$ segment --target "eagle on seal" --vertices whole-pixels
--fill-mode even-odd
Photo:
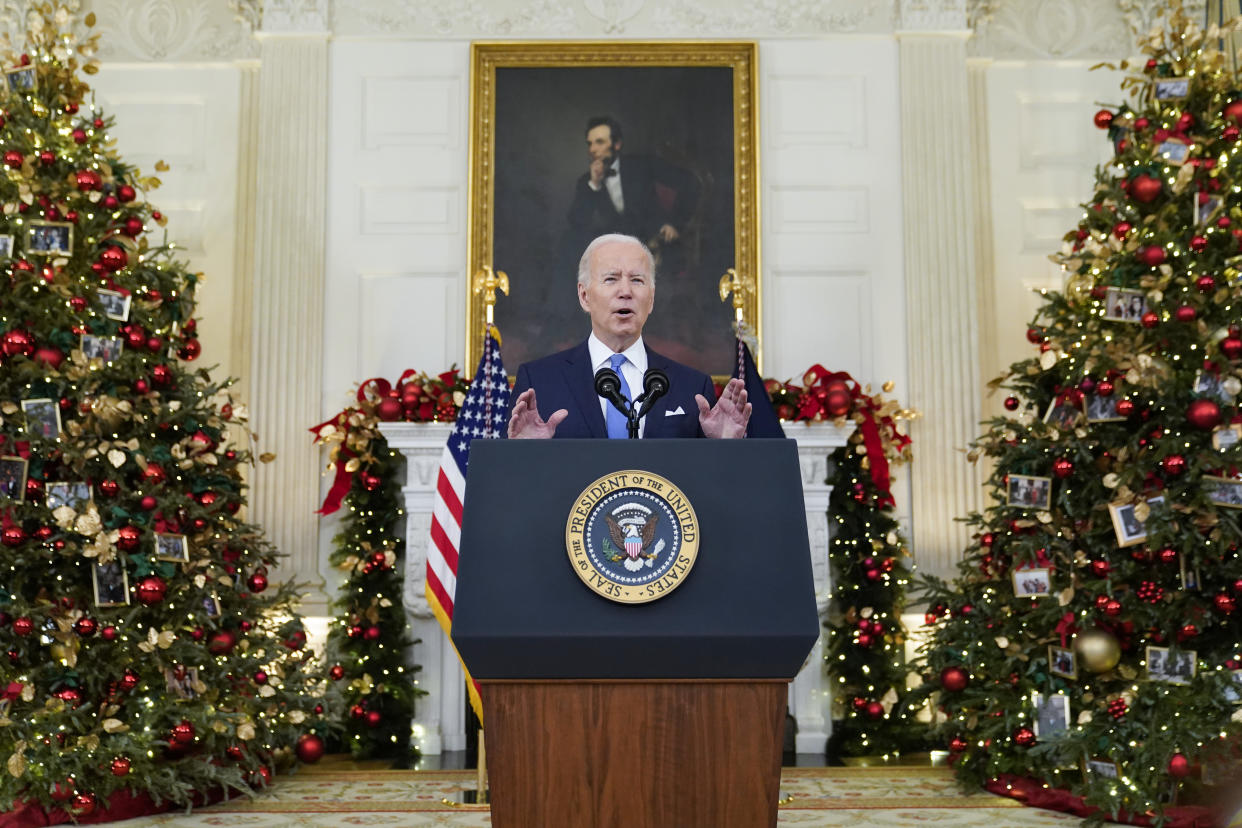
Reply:
[[[654,539],[659,515],[654,515],[644,522],[641,528],[633,522],[623,526],[610,514],[605,515],[611,540],[616,547],[624,552],[625,557],[623,564],[627,570],[636,571],[644,566],[644,561],[639,560],[640,553],[646,560],[647,567],[651,565],[650,559],[655,554],[646,554]]]

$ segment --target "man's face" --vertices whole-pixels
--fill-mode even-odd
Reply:
[[[591,161],[601,160],[607,163],[611,163],[615,152],[620,149],[620,142],[613,143],[610,126],[603,124],[590,129],[587,133],[587,144],[588,156]]]
[[[579,304],[591,317],[593,331],[597,338],[617,352],[623,351],[637,340],[654,305],[654,287],[648,259],[644,251],[635,243],[617,241],[604,244],[593,251],[590,261],[590,278],[587,284],[578,283]]]

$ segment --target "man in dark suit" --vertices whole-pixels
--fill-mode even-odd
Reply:
[[[580,305],[590,315],[592,331],[587,340],[572,349],[519,366],[507,436],[511,438],[561,438],[625,437],[624,417],[594,391],[594,374],[603,367],[611,367],[623,378],[623,393],[631,400],[642,391],[644,373],[650,368],[659,368],[669,376],[669,390],[640,421],[640,438],[689,437],[743,438],[751,412],[743,382],[733,378],[716,401],[710,377],[649,350],[642,342],[642,329],[654,305],[654,264],[650,251],[636,238],[611,233],[593,240],[582,256],[577,287]]]
[[[666,273],[677,267],[667,260],[667,254],[675,248],[697,205],[699,183],[688,171],[656,156],[622,154],[622,132],[620,124],[610,117],[600,116],[588,120],[586,134],[589,168],[577,181],[568,217],[574,255],[590,240],[606,233],[621,233],[637,237],[652,249],[659,249],[665,254],[660,271]]]

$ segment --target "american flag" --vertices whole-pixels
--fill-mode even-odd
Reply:
[[[496,439],[507,424],[510,390],[500,354],[499,334],[492,325],[486,331],[483,352],[466,397],[444,450],[438,475],[430,532],[431,542],[428,548],[425,592],[429,603],[446,635],[450,635],[456,587],[463,502],[464,504],[469,450],[474,439]],[[471,701],[477,715],[482,716],[476,685],[467,672]]]

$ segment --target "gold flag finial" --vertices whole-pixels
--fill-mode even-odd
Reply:
[[[494,271],[491,265],[485,265],[474,274],[472,282],[472,292],[477,295],[482,292],[486,310],[485,320],[487,325],[491,326],[494,322],[494,308],[496,301],[496,290],[500,289],[505,295],[509,295],[509,277],[502,271]]]
[[[726,301],[731,293],[736,321],[740,324],[744,322],[744,306],[747,296],[754,293],[755,287],[753,279],[741,276],[735,268],[729,268],[719,281],[719,295],[722,302]]]

